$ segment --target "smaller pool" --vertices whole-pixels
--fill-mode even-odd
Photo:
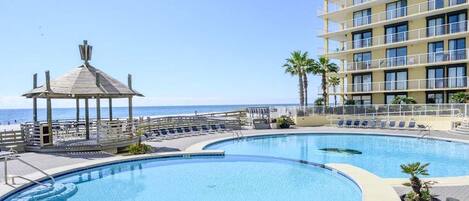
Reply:
[[[312,165],[290,160],[267,157],[237,156],[224,156],[222,157],[194,157],[190,159],[177,158],[155,159],[122,163],[95,168],[65,175],[57,178],[57,183],[62,184],[57,189],[64,187],[64,192],[70,193],[66,200],[73,201],[87,201],[91,200],[108,201],[125,200],[152,201],[156,200],[173,201],[185,201],[189,200],[200,201],[282,201],[286,200],[307,201],[313,200],[318,201],[361,201],[361,192],[358,186],[346,177],[333,171]],[[36,186],[17,193],[5,200],[9,201],[24,200],[20,199],[20,195],[25,195],[34,191],[42,193],[41,188]]]

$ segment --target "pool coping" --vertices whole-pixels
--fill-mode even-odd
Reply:
[[[156,153],[139,155],[123,156],[118,156],[107,158],[94,160],[81,163],[75,164],[43,170],[48,174],[54,177],[57,177],[79,171],[98,167],[108,165],[119,163],[135,161],[142,160],[163,158],[178,157],[205,156],[217,156],[224,155],[224,150],[201,150],[199,151],[186,151],[174,152]],[[6,199],[8,197],[13,194],[36,184],[32,182],[26,182],[16,186],[8,185],[4,183],[0,184],[0,200]],[[50,179],[40,172],[36,172],[23,176],[29,179],[36,181],[42,181]]]
[[[268,136],[285,135],[289,135],[320,134],[341,134],[348,135],[346,134],[363,135],[370,135],[402,137],[416,138],[420,137],[410,133],[405,133],[404,129],[399,131],[402,133],[385,133],[377,131],[370,132],[358,131],[346,131],[345,134],[344,131],[319,131],[297,130],[287,130],[280,132],[278,130],[272,131],[266,130],[265,132],[259,133],[252,133],[241,136],[244,137],[257,137]],[[464,176],[442,177],[437,177],[425,178],[421,180],[428,181],[433,181],[438,182],[433,186],[464,186],[469,185],[469,174]],[[210,145],[221,142],[226,141],[237,139],[239,137],[232,136],[203,141],[192,145],[185,149],[185,151],[195,151],[204,150],[204,148]],[[391,186],[396,187],[403,187],[402,184],[408,182],[408,178],[381,178],[385,183]],[[469,144],[469,140],[465,140],[448,138],[429,136],[425,136],[426,139],[438,140],[463,143]]]

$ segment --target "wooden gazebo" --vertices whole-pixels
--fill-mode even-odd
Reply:
[[[127,86],[91,65],[89,62],[91,58],[92,50],[92,46],[88,45],[86,39],[83,44],[79,46],[81,58],[84,63],[66,74],[53,80],[50,79],[49,71],[45,71],[45,84],[41,86],[37,86],[37,73],[33,77],[33,89],[22,95],[33,100],[33,118],[32,125],[38,126],[42,124],[46,126],[46,130],[40,132],[50,134],[51,138],[46,139],[46,143],[44,143],[43,135],[40,139],[40,147],[53,144],[53,139],[54,128],[61,131],[65,129],[53,124],[59,120],[53,121],[52,108],[51,99],[76,99],[76,122],[67,121],[73,126],[68,125],[67,128],[74,127],[78,131],[78,124],[84,126],[84,139],[81,141],[87,141],[92,140],[90,129],[90,124],[95,124],[96,134],[95,138],[98,145],[100,138],[100,131],[103,121],[101,113],[101,100],[105,99],[109,101],[109,116],[106,122],[108,126],[114,121],[112,110],[112,103],[113,99],[122,98],[128,99],[128,119],[126,123],[126,129],[132,131],[133,123],[132,100],[134,96],[144,96],[132,88],[132,78],[130,74],[128,76],[128,84]],[[39,122],[37,116],[37,98],[46,99],[47,107],[47,121],[44,123]],[[96,99],[96,120],[91,123],[89,115],[89,99]],[[80,120],[80,100],[84,100],[85,114],[84,122]],[[27,133],[35,132],[30,129]]]

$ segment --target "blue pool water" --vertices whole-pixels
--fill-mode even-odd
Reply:
[[[226,156],[224,157],[194,157],[190,159],[177,158],[173,159],[158,159],[137,161],[99,167],[63,176],[57,179],[57,183],[76,186],[78,190],[67,200],[72,201],[86,201],[93,200],[106,201],[125,200],[152,201],[156,200],[169,201],[185,201],[189,200],[200,201],[276,201],[293,200],[300,201],[304,200],[327,201],[361,201],[361,192],[355,183],[343,176],[330,170],[311,165],[288,160],[265,157],[239,156]],[[10,201],[17,199],[19,194],[25,194],[41,187],[33,187],[17,194],[13,197],[6,199]]]
[[[469,145],[461,143],[434,140],[403,137],[397,137],[373,135],[331,134],[314,134],[309,135],[289,135],[273,136],[255,137],[239,140],[225,141],[208,146],[206,149],[219,150],[225,150],[225,154],[235,154],[269,156],[281,157],[299,160],[304,160],[321,164],[330,163],[347,163],[367,170],[379,176],[386,178],[403,178],[408,176],[402,173],[400,169],[400,164],[416,162],[430,163],[429,169],[430,177],[440,177],[469,175]],[[353,150],[350,152],[341,152],[326,150],[320,150],[326,148],[343,150],[348,149]]]

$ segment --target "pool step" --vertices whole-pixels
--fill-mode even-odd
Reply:
[[[55,184],[52,186],[41,186],[25,192],[20,194],[20,195],[16,198],[11,201],[62,201],[66,200],[72,196],[76,193],[78,189],[76,185],[72,183],[67,183],[69,184]]]

